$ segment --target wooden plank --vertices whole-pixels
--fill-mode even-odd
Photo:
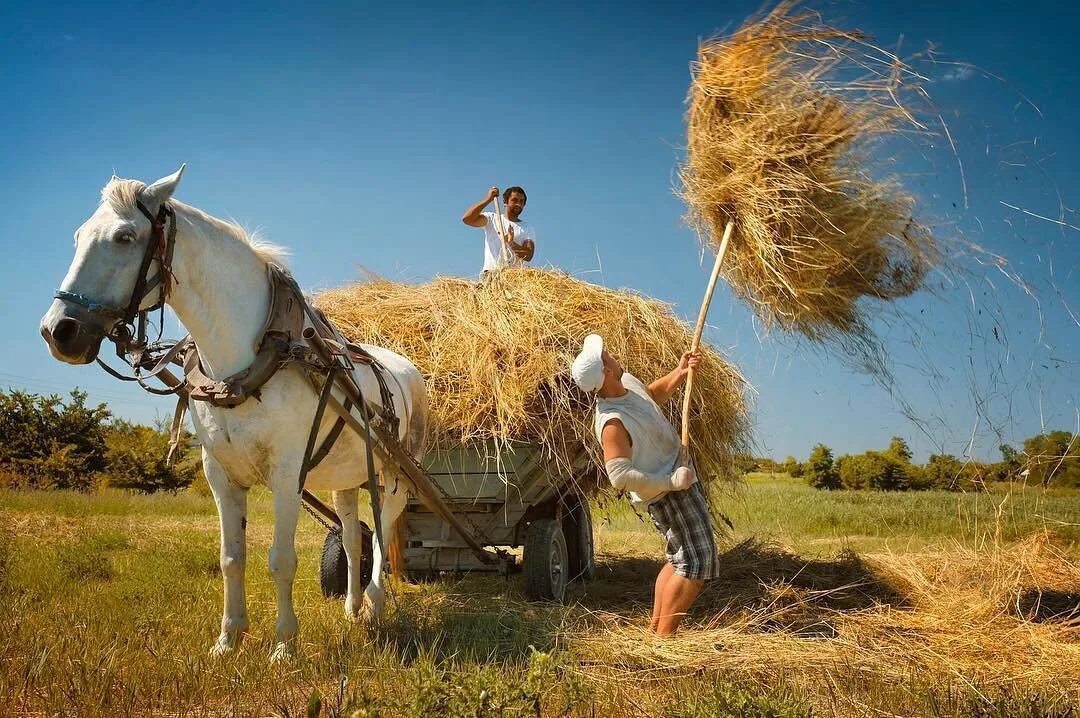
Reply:
[[[398,441],[379,423],[372,419],[368,421],[372,433],[379,441],[373,443],[372,449],[381,462],[394,466],[400,470],[412,494],[434,512],[440,515],[454,529],[481,560],[487,563],[494,563],[498,561],[497,557],[484,549],[472,534],[444,503],[436,488],[412,456],[405,452]],[[327,398],[327,406],[343,419],[349,427],[364,437],[364,426],[352,412],[348,410],[331,394]],[[353,402],[358,406],[363,406],[358,397]]]

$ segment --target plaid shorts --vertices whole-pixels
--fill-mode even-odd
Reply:
[[[667,560],[673,565],[676,574],[689,579],[704,580],[716,578],[719,574],[718,556],[707,502],[698,482],[685,491],[671,491],[647,507],[655,526],[667,541],[665,552]]]

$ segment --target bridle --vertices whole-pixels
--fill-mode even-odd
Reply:
[[[159,374],[168,364],[176,359],[184,347],[184,342],[160,342],[164,321],[164,308],[175,279],[172,270],[172,263],[177,225],[175,211],[166,201],[162,203],[156,216],[149,211],[140,200],[136,200],[137,209],[151,222],[151,235],[142,258],[134,289],[126,306],[104,304],[82,294],[58,289],[54,294],[54,298],[79,305],[92,314],[115,320],[104,335],[116,346],[117,356],[133,369],[132,377],[121,374],[97,358],[98,364],[114,377],[126,381],[137,381],[145,389],[155,394],[167,395],[176,393],[178,389],[162,390],[145,384],[144,380]],[[148,316],[155,311],[160,311],[157,337],[152,343],[147,340]],[[159,264],[159,272],[151,279],[147,278],[151,263],[156,260]],[[143,302],[156,290],[158,294],[157,300],[149,307],[142,308]]]

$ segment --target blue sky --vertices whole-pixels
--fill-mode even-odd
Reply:
[[[0,307],[9,329],[0,363],[0,386],[63,393],[78,385],[122,415],[147,422],[170,411],[169,403],[114,381],[93,367],[70,368],[49,358],[36,327],[71,259],[71,233],[92,211],[109,174],[152,180],[189,163],[178,197],[291,248],[293,273],[307,290],[335,286],[356,278],[360,266],[401,281],[424,281],[436,274],[475,275],[482,261],[480,233],[460,224],[460,214],[492,185],[523,184],[531,197],[525,213],[538,232],[537,260],[610,286],[627,286],[670,302],[683,317],[694,318],[707,275],[672,188],[683,136],[683,103],[698,39],[738,25],[757,3],[586,3],[574,8],[547,3],[376,5],[365,3],[6,3],[0,13],[0,128],[0,245],[4,253]],[[1005,80],[946,63],[926,66],[931,91],[958,148],[955,158],[944,143],[898,158],[925,213],[946,233],[1004,255],[1028,281],[1040,307],[994,268],[968,275],[967,283],[936,277],[940,291],[901,304],[916,326],[882,326],[897,366],[895,396],[823,350],[779,336],[761,336],[748,311],[721,286],[714,301],[707,339],[727,351],[757,388],[755,415],[762,452],[803,457],[820,440],[842,453],[884,446],[894,433],[908,438],[920,458],[940,449],[959,454],[974,436],[976,456],[993,456],[1001,438],[1017,441],[1045,428],[1076,428],[1077,410],[1080,318],[1080,232],[1006,207],[1005,203],[1079,227],[1077,111],[1080,107],[1073,34],[1080,12],[1062,3],[913,2],[814,3],[830,20],[863,29],[905,54],[934,45],[941,60],[966,61]],[[904,418],[904,405],[921,421]]]

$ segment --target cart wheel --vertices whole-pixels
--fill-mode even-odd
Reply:
[[[551,600],[563,602],[568,576],[568,564],[567,545],[560,522],[550,519],[540,519],[531,523],[527,530],[523,556],[525,593],[528,600]]]
[[[592,581],[595,576],[595,561],[592,524],[588,503],[575,496],[563,512],[562,527],[567,544],[568,562],[568,580]]]
[[[342,530],[335,526],[328,533],[324,543],[320,566],[320,585],[322,593],[326,598],[336,598],[346,596],[348,587],[348,561],[343,545]],[[362,548],[361,561],[361,584],[366,586],[370,582],[373,562],[371,530],[361,521]]]

